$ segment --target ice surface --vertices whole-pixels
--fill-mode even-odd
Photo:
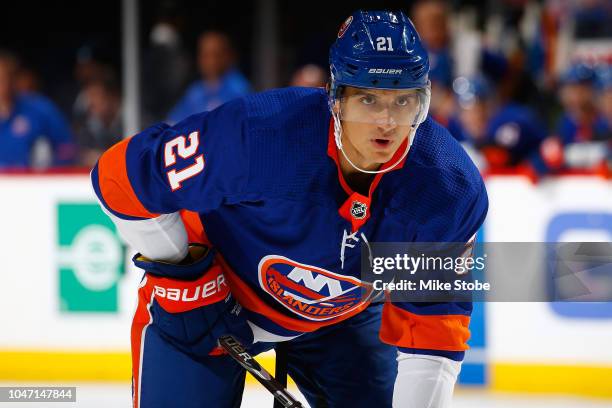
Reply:
[[[560,396],[503,394],[475,390],[468,390],[460,389],[455,394],[453,408],[543,408],[612,408],[612,400],[592,400]],[[29,385],[34,386],[54,385],[59,386],[77,386],[77,403],[23,403],[0,403],[0,406],[22,408],[30,407],[77,408],[118,408],[122,407],[129,408],[131,403],[131,392],[130,385],[125,383],[112,384],[78,383],[55,384],[21,383],[0,383],[0,386],[25,386]],[[242,406],[250,408],[271,408],[273,404],[272,397],[268,391],[257,385],[246,385]],[[303,401],[303,397],[294,387],[289,390]]]

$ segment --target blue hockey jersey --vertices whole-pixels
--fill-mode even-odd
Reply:
[[[247,96],[228,103],[212,111],[191,116],[173,126],[158,124],[114,146],[103,155],[92,172],[92,180],[97,196],[108,211],[123,219],[144,219],[180,211],[191,241],[209,244],[216,248],[232,293],[248,312],[251,321],[269,332],[284,336],[296,335],[336,323],[357,314],[368,306],[370,299],[361,297],[360,267],[360,245],[365,242],[467,242],[476,232],[484,220],[488,205],[484,184],[479,173],[461,147],[445,129],[430,119],[421,124],[407,158],[397,167],[374,178],[368,196],[352,191],[343,178],[338,165],[338,154],[333,136],[333,125],[325,92],[319,89],[287,88]],[[470,303],[386,303],[379,338],[406,351],[436,354],[461,360],[469,335]],[[390,163],[395,163],[404,150],[401,146]]]
[[[48,140],[53,150],[53,157],[52,166],[64,166],[73,164],[77,151],[69,126],[58,109],[52,102],[43,96],[35,93],[26,93],[17,95],[9,117],[4,118],[0,117],[0,169],[11,168],[27,168],[32,165],[31,160],[32,151],[37,140],[42,137]]]

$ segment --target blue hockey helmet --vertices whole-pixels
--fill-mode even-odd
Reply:
[[[329,58],[331,78],[329,86],[329,96],[330,108],[334,117],[335,139],[338,148],[353,167],[367,173],[375,173],[379,171],[366,171],[354,165],[342,149],[342,133],[341,120],[347,120],[347,116],[342,114],[342,88],[346,86],[371,89],[398,90],[415,89],[419,101],[417,110],[400,118],[399,123],[412,125],[404,158],[411,145],[418,125],[424,121],[427,115],[431,95],[429,77],[429,62],[428,55],[413,24],[404,13],[388,11],[364,11],[360,10],[348,17],[341,26],[335,42],[331,47]],[[390,171],[395,165],[385,169]]]
[[[329,61],[332,80],[330,91],[333,95],[339,85],[351,86],[364,88],[397,89],[423,88],[428,85],[429,61],[427,53],[412,22],[401,12],[379,11],[357,11],[346,19],[339,31],[337,39],[330,49]]]

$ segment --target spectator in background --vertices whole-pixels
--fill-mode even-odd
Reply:
[[[434,119],[445,127],[452,126],[451,119],[456,110],[454,94],[452,90],[452,82],[454,74],[454,63],[451,55],[450,26],[450,11],[448,3],[442,0],[420,0],[414,3],[411,16],[417,30],[428,51],[430,66],[430,76],[432,95],[430,109],[430,114]]]
[[[94,47],[90,46],[83,46],[78,49],[76,59],[74,70],[74,76],[76,88],[69,90],[72,95],[71,105],[71,112],[73,121],[87,114],[87,99],[84,90],[89,82],[101,78],[113,78],[114,74],[112,69],[109,65],[102,62],[96,57]]]
[[[607,65],[601,70],[600,75],[598,98],[598,103],[599,109],[607,127],[607,131],[606,140],[604,141],[603,152],[604,159],[602,160],[600,169],[610,178],[612,178],[612,65]]]
[[[325,87],[327,79],[327,75],[325,71],[320,67],[314,64],[307,64],[295,71],[290,82],[290,86],[301,87]]]
[[[121,96],[119,88],[113,77],[98,77],[90,80],[84,87],[82,93],[85,112],[76,118],[74,125],[75,131],[80,153],[79,163],[87,167],[93,167],[101,153],[122,139],[123,129],[121,111]]]
[[[67,71],[63,70],[61,75],[55,75],[49,78],[44,84],[45,90],[50,93],[54,102],[69,119],[70,122],[74,122],[76,116],[84,113],[85,109],[84,107],[82,91],[86,83],[90,80],[105,74],[105,72],[113,71],[110,67],[116,65],[112,55],[115,51],[112,46],[99,43],[89,40],[87,40],[76,49],[74,53],[74,64],[71,70]],[[36,68],[45,71],[45,66],[37,66]]]
[[[466,75],[472,75],[474,68],[496,83],[501,82],[506,78],[508,71],[508,60],[499,50],[495,50],[487,45],[486,39],[480,39],[472,44],[479,44],[478,52],[471,53],[472,45],[465,48],[466,44],[462,44],[462,37],[451,31],[450,19],[451,11],[450,6],[451,2],[443,0],[417,0],[412,7],[411,17],[428,52],[430,64],[430,76],[432,80],[432,92],[437,97],[432,97],[433,108],[432,115],[443,124],[447,124],[449,110],[452,106],[452,94],[450,85],[454,77],[459,74]],[[463,58],[463,71],[458,73],[457,61],[453,59],[453,55],[458,58]],[[471,68],[466,71],[466,65]],[[466,64],[469,59],[470,63]]]
[[[525,106],[513,103],[498,104],[490,84],[484,77],[477,76],[472,78],[458,77],[453,84],[453,88],[457,95],[459,110],[449,129],[458,140],[475,148],[481,155],[481,168],[496,169],[520,166],[527,166],[536,170],[542,167],[539,147],[542,141],[546,136],[546,129],[540,122],[532,110]]]
[[[152,27],[149,37],[149,44],[144,56],[142,67],[143,77],[141,82],[143,110],[150,120],[154,122],[165,120],[169,111],[181,96],[191,81],[193,68],[190,54],[186,51],[182,41],[181,34],[185,28],[184,16],[179,3],[173,0],[164,0],[158,4],[156,20]]]
[[[68,124],[54,104],[42,95],[34,93],[18,93],[16,89],[16,82],[18,70],[18,59],[10,53],[0,50],[0,169],[21,168],[28,168],[34,166],[34,155],[38,141],[45,140],[49,146],[49,157],[38,158],[41,166],[63,166],[72,164],[75,158],[76,150]]]
[[[445,127],[451,126],[451,119],[456,111],[456,105],[455,96],[452,89],[452,79],[450,71],[446,72],[445,70],[437,70],[430,73],[431,90],[432,94],[429,112],[434,119]]]
[[[41,87],[40,84],[40,79],[38,75],[32,68],[28,67],[21,66],[18,71],[15,81],[15,88],[17,93],[33,93],[40,92]]]
[[[612,64],[604,67],[600,70],[598,95],[598,107],[601,115],[606,124],[608,133],[606,137],[608,141],[612,141]]]
[[[200,36],[198,42],[197,60],[201,79],[190,86],[183,97],[169,114],[169,120],[175,123],[190,115],[204,111],[209,111],[230,100],[244,95],[252,91],[246,78],[234,67],[236,56],[229,39],[225,34],[215,31],[207,31]]]
[[[606,142],[610,137],[610,126],[598,109],[606,103],[598,105],[596,97],[597,79],[595,70],[591,67],[582,63],[578,63],[569,67],[560,78],[561,85],[559,95],[563,111],[557,125],[555,134],[547,139],[544,145],[546,150],[556,154],[544,155],[550,172],[565,168],[571,168],[592,169],[598,166],[605,158],[608,152]]]
[[[586,64],[574,64],[561,76],[561,85],[559,96],[563,109],[563,113],[557,125],[557,133],[564,145],[577,142],[585,142],[604,139],[607,132],[607,125],[597,110],[596,97],[596,72]]]
[[[430,75],[444,83],[450,83],[453,73],[453,64],[450,46],[449,9],[447,3],[442,0],[419,0],[414,5],[412,11],[412,20],[421,38],[425,45],[429,55],[430,67]]]

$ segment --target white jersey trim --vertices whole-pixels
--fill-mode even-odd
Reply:
[[[272,333],[260,327],[249,321],[247,321],[253,332],[254,339],[253,342],[281,342],[291,340],[300,336],[301,335],[291,336],[283,336]]]

